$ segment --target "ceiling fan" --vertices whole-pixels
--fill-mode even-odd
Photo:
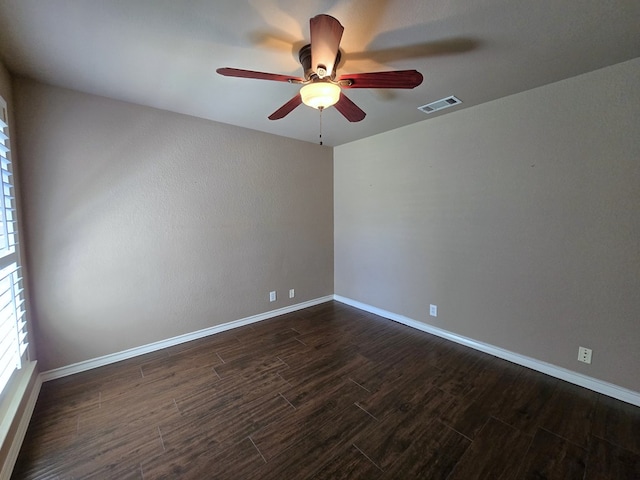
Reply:
[[[385,89],[389,88],[406,89],[414,88],[422,83],[423,77],[421,73],[415,70],[392,71],[348,74],[337,76],[336,68],[340,61],[341,55],[339,47],[344,28],[336,18],[323,14],[310,18],[310,43],[299,50],[299,59],[304,71],[304,77],[298,77],[233,68],[219,68],[216,72],[224,76],[267,80],[285,82],[302,85],[299,93],[268,117],[271,121],[283,118],[302,103],[320,110],[333,106],[350,122],[357,122],[363,120],[366,114],[342,92],[342,89],[357,88],[368,88]]]

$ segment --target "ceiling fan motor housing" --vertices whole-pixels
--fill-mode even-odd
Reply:
[[[312,80],[315,78],[323,78],[325,75],[320,75],[318,71],[312,66],[311,61],[311,45],[307,44],[299,50],[299,60],[303,68],[304,74],[304,78],[307,80]],[[341,53],[339,49],[335,61],[335,65],[337,66],[341,59]],[[335,80],[336,72],[336,68],[334,68],[329,80]],[[323,68],[327,67],[321,66]]]

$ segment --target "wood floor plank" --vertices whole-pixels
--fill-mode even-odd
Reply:
[[[406,408],[405,404],[410,405],[413,398],[431,387],[431,382],[433,378],[433,370],[428,367],[424,369],[407,369],[405,375],[396,377],[395,380],[386,384],[377,391],[373,392],[368,398],[358,403],[360,406],[379,420],[383,420],[388,415],[398,409]]]
[[[273,371],[279,371],[289,368],[286,364],[276,356],[262,353],[258,354],[251,352],[244,355],[236,357],[232,360],[226,361],[222,364],[214,367],[214,371],[222,378],[234,375],[240,375],[262,373]]]
[[[215,437],[198,422],[190,423],[185,422],[183,430],[176,428],[175,442],[171,436],[171,432],[167,433],[163,426],[158,427],[162,441],[162,450],[141,460],[140,464],[145,478],[173,478],[182,478],[179,476],[202,456],[206,458],[212,458],[224,451],[224,447],[217,441]]]
[[[554,391],[546,407],[541,413],[538,421],[538,425],[555,434],[585,448],[588,447],[590,435],[598,397],[597,393],[563,381],[561,386]]]
[[[447,480],[468,480],[472,478],[479,480],[503,480],[517,478],[516,474],[523,458],[526,453],[532,438],[523,434],[516,429],[494,418],[490,418],[471,445],[465,452]]]
[[[72,415],[76,415],[82,411],[98,408],[100,400],[100,392],[99,388],[93,388],[89,385],[80,388],[70,384],[68,382],[63,383],[57,381],[47,382],[43,384],[35,408],[37,412],[42,411],[43,415],[38,416],[41,420],[62,418]],[[60,403],[60,396],[68,400]]]
[[[415,439],[411,444],[383,474],[379,479],[390,480],[400,479],[407,480],[420,480],[424,479],[437,480],[443,480],[447,479],[458,462],[471,443],[471,441],[434,418],[426,428],[423,435]]]
[[[80,389],[93,392],[102,392],[102,398],[119,395],[145,382],[139,365],[124,364],[119,371],[114,367],[110,365],[106,367],[108,373],[104,375],[94,376],[87,378],[87,372],[83,372],[78,380],[80,383],[70,388],[75,389]],[[66,392],[68,395],[75,396],[72,390]]]
[[[303,438],[290,447],[271,459],[267,458],[268,462],[256,473],[254,478],[280,480],[284,478],[306,478],[314,474],[323,467],[328,457],[332,456],[341,448],[351,444],[353,437],[376,421],[353,404],[339,412],[327,422],[318,428],[311,428]],[[257,443],[259,450],[264,453]]]
[[[235,412],[228,414],[212,415],[204,417],[200,416],[186,416],[181,419],[159,426],[162,432],[163,444],[166,449],[178,451],[183,444],[189,442],[194,450],[200,449],[201,444],[206,444],[208,450],[216,450],[225,449],[239,442],[272,423],[287,417],[291,414],[291,406],[280,395],[256,398],[248,404],[244,405]]]
[[[356,368],[350,373],[350,378],[357,383],[369,391],[373,393],[377,392],[384,387],[388,387],[392,384],[402,382],[404,377],[414,379],[416,375],[416,368],[406,368],[409,361],[405,358],[400,361],[394,361],[396,358],[392,357],[383,362],[378,362],[370,361],[364,365]],[[425,385],[431,385],[442,375],[442,371],[428,364],[413,363],[413,365],[420,365],[419,375],[422,377]]]
[[[401,404],[398,409],[386,415],[384,419],[374,424],[355,438],[354,443],[364,454],[383,470],[387,470],[413,443],[417,439],[429,434],[433,428],[431,424],[437,421],[438,412],[443,410],[448,402],[448,395],[438,388],[432,387],[424,391],[416,390],[414,396]]]
[[[454,396],[463,396],[471,391],[475,385],[473,379],[477,379],[486,369],[486,360],[482,362],[483,358],[475,355],[470,355],[469,357],[448,366],[440,366],[447,371],[447,375],[442,375],[434,380],[434,384],[443,391]]]
[[[538,427],[538,421],[550,401],[554,391],[557,387],[559,381],[541,373],[530,370],[524,369],[512,384],[510,388],[502,395],[494,417],[530,435],[534,434]]]
[[[213,367],[223,363],[222,360],[211,347],[205,344],[201,344],[200,346],[189,349],[176,354],[169,355],[163,358],[158,358],[148,362],[141,364],[140,368],[142,373],[142,377],[147,379],[161,377],[165,377],[181,373],[192,368]]]
[[[281,453],[296,443],[301,441],[312,431],[317,431],[330,422],[344,410],[358,409],[355,405],[355,401],[361,397],[362,393],[361,388],[351,382],[343,379],[336,389],[331,391],[329,396],[316,396],[301,404],[288,416],[269,425],[252,435],[252,439],[268,461]]]
[[[210,365],[197,368],[196,367],[173,372],[165,376],[161,376],[153,378],[144,378],[142,383],[137,388],[133,388],[122,398],[129,398],[133,401],[140,401],[141,397],[153,398],[159,400],[171,400],[197,395],[203,392],[212,391],[221,381],[221,379]]]
[[[335,403],[346,400],[350,403],[355,403],[364,401],[370,394],[367,390],[362,388],[361,386],[342,376],[335,376],[325,375],[308,378],[303,381],[282,390],[281,393],[289,402],[293,408],[298,409],[329,402]]]
[[[510,391],[516,379],[522,373],[523,368],[504,362],[497,363],[492,360],[487,363],[487,368],[480,373],[476,378],[470,380],[469,387],[463,396],[453,396],[448,409],[443,413],[441,420],[458,432],[473,440],[482,427],[490,417],[498,413],[500,405],[503,400],[504,392]]]
[[[76,468],[72,469],[69,478],[76,479],[98,480],[105,478],[116,478],[124,480],[144,480],[143,474],[139,464],[135,463],[129,464],[125,462],[119,461],[116,463],[91,467],[87,465],[83,465]]]
[[[259,397],[277,394],[289,386],[276,372],[268,371],[264,373],[256,373],[250,376],[234,377],[228,377],[215,383],[212,387],[206,390],[198,390],[176,398],[174,402],[181,413],[187,415],[221,415],[228,414]]]
[[[640,455],[636,453],[610,443],[598,437],[593,437],[590,446],[590,450],[584,480],[607,480],[640,479]]]
[[[77,431],[79,435],[92,432],[101,429],[106,425],[113,427],[134,429],[157,425],[161,422],[165,422],[180,417],[180,413],[173,401],[169,400],[164,400],[160,402],[141,402],[133,403],[108,401],[101,405],[100,409],[90,411],[79,415],[77,426]]]
[[[397,329],[397,327],[393,328],[382,328],[374,334],[370,333],[365,335],[361,335],[364,339],[360,348],[361,354],[370,360],[377,363],[383,363],[390,366],[399,363],[403,364],[412,358],[421,362],[432,363],[426,360],[432,356],[434,351],[441,351],[438,349],[433,349],[425,342],[420,342],[416,339]]]
[[[142,463],[146,479],[148,470],[164,472],[159,478],[171,478],[171,472],[177,472],[190,478],[196,478],[203,470],[206,462],[214,462],[219,453],[234,451],[229,449],[247,439],[249,435],[288,413],[291,408],[287,402],[279,396],[263,396],[231,409],[228,413],[222,412],[216,415],[205,416],[185,414],[182,418],[160,426],[165,453]],[[250,452],[255,458],[255,448],[251,442]],[[169,464],[167,473],[161,464]]]
[[[280,331],[270,334],[264,333],[258,336],[254,331],[249,335],[246,334],[238,338],[240,343],[222,348],[216,348],[216,353],[222,358],[225,363],[247,355],[247,352],[254,352],[259,351],[264,356],[276,356],[287,348],[296,347],[299,343],[293,339],[299,335],[288,327],[285,331]]]
[[[529,450],[525,456],[517,478],[525,480],[548,479],[583,480],[587,458],[587,450],[541,428],[536,433]]]
[[[326,353],[316,356],[305,355],[306,359],[296,358],[289,357],[285,359],[289,369],[279,371],[282,376],[286,380],[295,385],[306,381],[312,378],[327,376],[332,376],[340,378],[349,378],[352,372],[368,363],[368,360],[356,352],[350,351],[342,351],[338,352],[333,352],[333,355]]]
[[[362,452],[352,445],[343,448],[338,454],[328,460],[324,465],[320,467],[316,473],[308,478],[311,480],[374,480],[380,477],[384,473],[380,469],[365,456]]]
[[[195,452],[179,452],[167,451],[166,456],[158,456],[151,460],[143,462],[141,466],[144,480],[172,480],[176,479],[187,480],[238,478],[249,478],[253,471],[264,465],[264,460],[248,438],[226,449],[216,450],[207,450]]]
[[[45,410],[39,410],[37,413],[39,417],[33,418],[29,425],[28,430],[35,440],[37,438],[37,451],[32,453],[36,453],[40,456],[54,452],[58,449],[62,449],[73,443],[78,435],[80,415],[73,415],[62,418],[57,418],[53,421],[47,419],[41,420],[42,416],[47,414]]]
[[[606,440],[613,444],[640,455],[640,408],[618,400],[603,395],[599,395],[595,416],[593,423],[593,435]]]
[[[105,427],[80,435],[71,447],[57,452],[56,463],[63,466],[72,478],[100,478],[100,472],[113,471],[118,471],[121,465],[126,466],[125,470],[129,470],[131,465],[138,465],[144,459],[162,452],[162,444],[157,430],[152,427],[133,429],[123,426],[119,427]]]

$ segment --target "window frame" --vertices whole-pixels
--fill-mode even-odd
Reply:
[[[0,248],[0,272],[6,269],[12,270],[9,274],[10,278],[2,277],[0,283],[6,288],[0,288],[0,299],[3,294],[9,303],[0,302],[0,311],[9,310],[9,315],[12,322],[11,333],[0,332],[0,343],[9,339],[16,342],[10,347],[14,350],[14,355],[3,364],[0,364],[0,376],[8,368],[12,368],[10,374],[0,381],[0,403],[6,396],[19,373],[30,360],[30,353],[29,342],[30,332],[24,284],[24,271],[20,248],[19,215],[14,172],[15,167],[12,156],[10,121],[7,101],[0,95],[0,152],[2,187],[1,193],[2,197],[0,207],[0,237],[2,244]],[[0,324],[4,321],[0,317]]]

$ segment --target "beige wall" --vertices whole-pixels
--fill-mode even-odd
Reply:
[[[14,84],[19,145],[21,153],[28,254],[39,362],[43,371],[102,356],[333,293],[333,262],[332,149],[230,126],[53,87],[18,78]],[[268,291],[278,290],[278,302],[268,302]],[[288,300],[288,288],[296,288],[296,299]]]
[[[335,293],[463,335],[640,392],[640,239],[640,81],[640,59],[635,60],[335,148],[334,163]],[[591,366],[576,362],[579,345],[594,349]],[[428,317],[430,302],[439,306],[438,318]]]

